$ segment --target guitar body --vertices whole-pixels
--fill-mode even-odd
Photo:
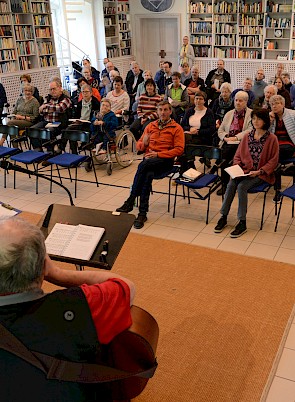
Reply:
[[[159,336],[159,328],[155,319],[146,311],[136,306],[131,306],[132,325],[128,330],[124,331],[115,337],[109,345],[110,347],[109,362],[110,366],[123,370],[131,372],[140,372],[157,366],[155,355]],[[145,378],[134,376],[127,379],[115,381],[111,383],[112,396],[114,400],[126,400],[134,398],[142,392],[151,376]]]

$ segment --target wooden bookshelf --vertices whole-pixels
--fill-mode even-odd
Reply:
[[[56,66],[56,58],[53,37],[52,21],[51,17],[49,0],[41,0],[37,1],[29,0],[0,0],[0,73],[10,73],[18,71],[35,69]]]

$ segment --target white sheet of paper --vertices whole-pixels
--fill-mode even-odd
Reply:
[[[250,175],[250,173],[246,174],[244,172],[242,168],[238,165],[234,165],[224,169],[231,177],[232,178],[241,177]]]

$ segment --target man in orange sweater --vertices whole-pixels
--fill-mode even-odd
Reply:
[[[134,223],[135,229],[141,229],[146,221],[149,204],[149,199],[152,182],[154,177],[167,173],[172,169],[175,157],[183,155],[185,142],[183,128],[171,118],[172,108],[168,101],[163,101],[158,104],[157,108],[159,119],[150,123],[146,128],[143,134],[137,144],[137,150],[145,152],[144,160],[139,165],[136,173],[134,179],[130,196],[117,211],[127,213],[132,211],[136,197],[140,196],[139,213]]]

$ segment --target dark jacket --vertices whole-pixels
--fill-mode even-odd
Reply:
[[[117,129],[118,125],[118,120],[114,112],[111,111],[109,112],[103,116],[104,128],[108,136],[112,137],[112,138],[116,136],[115,130]],[[95,132],[96,128],[98,127],[92,124],[91,123],[91,131],[94,132]],[[91,120],[92,123],[96,120],[96,117],[94,115]]]
[[[127,74],[125,83],[127,92],[129,95],[136,94],[137,90],[139,84],[144,81],[143,75],[143,71],[140,69],[139,75],[137,81],[137,82],[134,88],[132,87],[134,82],[134,75],[132,71],[133,70],[129,70]]]
[[[93,96],[91,101],[91,105],[90,122],[94,116],[95,112],[96,112],[100,110],[100,102],[94,97]],[[75,109],[74,114],[74,118],[78,118],[77,119],[81,118],[82,105],[82,101],[80,101],[77,103],[77,107]]]
[[[289,91],[284,88],[285,89],[278,90],[278,93],[277,94],[282,96],[285,100],[285,107],[289,109],[293,108],[291,106],[291,99]]]
[[[198,138],[200,138],[201,139],[203,144],[206,145],[212,145],[213,137],[216,131],[216,126],[215,117],[212,111],[212,110],[207,108],[205,115],[201,118],[201,125],[199,131]],[[195,107],[190,107],[186,112],[183,118],[182,122],[182,126],[185,131],[189,131],[190,130],[189,119],[195,112]]]
[[[158,87],[158,92],[160,95],[165,94],[166,90],[166,89],[172,82],[172,77],[170,77],[167,79],[166,79],[164,74],[160,76],[160,78],[157,83]]]
[[[220,122],[222,122],[224,115],[230,110],[234,109],[234,103],[232,99],[230,106],[229,104],[229,106],[225,108],[221,108],[219,102],[219,97],[212,102],[212,108],[210,103],[210,107],[212,111],[214,114],[216,120],[220,120]]]
[[[200,90],[202,91],[205,91],[205,83],[203,79],[199,77],[198,76],[197,82],[197,86],[201,85],[200,86]],[[190,78],[186,80],[185,80],[184,84],[187,88],[189,85],[193,80],[194,79]]]
[[[216,73],[217,69],[215,69],[210,71],[205,81],[206,86],[211,89],[212,84],[211,80],[214,74]],[[224,79],[224,83],[225,82],[231,83],[231,79],[230,74],[227,70],[224,70],[223,75]]]
[[[3,108],[6,103],[7,103],[7,99],[6,92],[4,87],[0,82],[0,108]]]

